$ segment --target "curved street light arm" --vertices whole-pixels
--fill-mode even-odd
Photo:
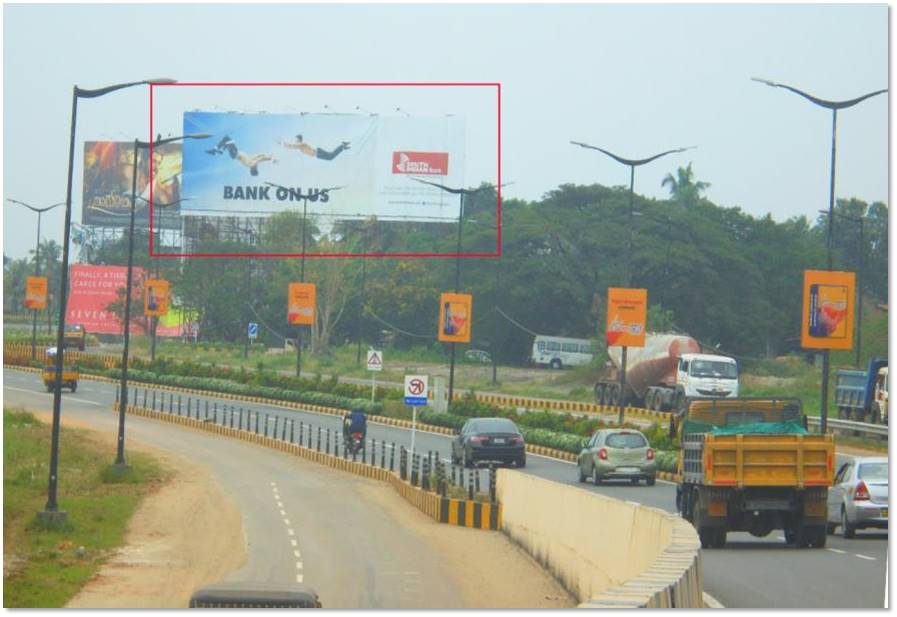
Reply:
[[[849,108],[867,99],[889,91],[884,89],[868,93],[856,98],[842,101],[833,101],[822,99],[788,85],[760,78],[752,77],[751,80],[773,87],[782,88],[790,91],[810,101],[819,106],[833,110]]]
[[[113,85],[97,89],[85,89],[75,86],[75,95],[79,98],[96,98],[115,91],[126,88],[139,85],[159,84],[161,85],[177,83],[176,80],[168,78],[156,78]]]
[[[66,204],[66,202],[61,202],[42,208],[37,208],[30,205],[24,202],[15,199],[7,198],[7,201],[23,206],[35,212],[42,213],[52,209],[56,207],[61,206]]]
[[[646,164],[669,154],[683,152],[687,150],[695,148],[697,146],[691,146],[665,151],[647,158],[641,159],[629,159],[622,157],[602,148],[581,142],[571,141],[570,143],[587,149],[591,149],[599,151],[614,159],[622,164],[634,167]]]
[[[206,139],[212,135],[205,133],[196,133],[194,134],[189,134],[181,136],[162,139],[158,139],[152,142],[147,142],[140,140],[135,140],[138,148],[148,148],[151,146],[154,148],[171,143],[188,139]]]

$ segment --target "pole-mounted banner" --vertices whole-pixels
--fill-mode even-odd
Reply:
[[[442,342],[468,343],[471,341],[472,295],[456,293],[442,293],[440,297],[440,304],[438,334],[438,340]]]
[[[35,310],[47,308],[47,299],[48,281],[47,277],[35,276],[29,276],[26,280],[26,290],[24,303],[25,308]]]
[[[288,323],[294,325],[313,325],[315,320],[316,290],[315,284],[311,283],[290,283],[288,293]]]
[[[849,272],[806,270],[804,274],[802,322],[801,331],[801,347],[809,349],[831,349],[844,350],[853,348],[853,339],[855,312],[855,273]]]
[[[637,347],[644,347],[646,335],[647,301],[647,289],[617,288],[608,288],[608,295],[606,329],[606,341],[608,346]]]
[[[148,317],[157,317],[167,315],[169,310],[169,281],[162,279],[148,279],[145,283],[144,306],[144,315]]]

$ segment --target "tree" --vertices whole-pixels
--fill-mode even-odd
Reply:
[[[686,168],[678,167],[676,177],[669,173],[662,181],[662,187],[669,186],[670,194],[673,200],[686,206],[694,204],[702,197],[702,193],[712,185],[710,183],[701,181],[695,181],[691,162],[689,162]]]

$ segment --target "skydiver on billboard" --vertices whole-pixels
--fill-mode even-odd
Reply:
[[[221,139],[216,147],[205,151],[208,154],[213,156],[227,152],[231,158],[238,161],[249,169],[251,176],[258,176],[258,165],[263,162],[269,161],[276,164],[277,160],[273,155],[264,153],[253,155],[249,155],[239,150],[235,143],[228,135]]]
[[[328,161],[334,159],[342,152],[350,148],[350,142],[344,141],[336,148],[332,151],[328,151],[321,148],[317,148],[305,143],[302,134],[297,134],[294,141],[287,142],[283,140],[279,140],[279,144],[288,149],[297,150],[310,157]]]

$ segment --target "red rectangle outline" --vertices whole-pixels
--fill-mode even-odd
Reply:
[[[343,257],[347,258],[364,257],[407,258],[411,257],[434,258],[484,258],[501,257],[502,252],[501,141],[501,82],[178,82],[171,84],[150,83],[149,110],[149,156],[148,160],[152,161],[154,133],[153,116],[153,105],[154,91],[155,87],[216,86],[381,86],[406,87],[495,87],[497,106],[497,148],[496,251],[492,253],[431,253],[423,252],[401,253],[367,253],[363,254],[349,253],[304,253],[305,258],[314,258]],[[303,257],[303,253],[155,253],[153,243],[153,186],[152,165],[150,165],[149,176],[150,195],[149,200],[149,257],[171,258],[192,257],[218,258],[223,257],[254,258],[284,258]]]

